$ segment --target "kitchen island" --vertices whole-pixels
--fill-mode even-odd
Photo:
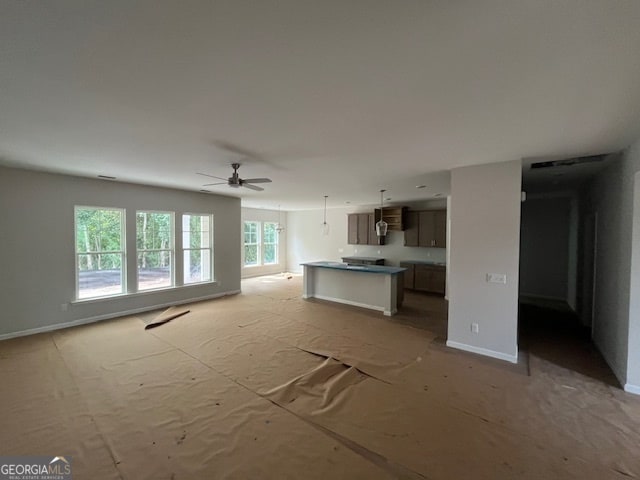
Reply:
[[[403,272],[407,269],[398,267],[371,265],[348,265],[343,263],[326,261],[304,262],[303,298],[316,298],[381,311],[388,316],[394,315],[402,303],[404,294],[403,283]]]

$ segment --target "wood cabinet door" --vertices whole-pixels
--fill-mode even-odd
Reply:
[[[416,290],[444,295],[445,294],[446,278],[446,268],[441,266],[427,265],[416,264],[414,274],[414,288]]]
[[[375,225],[376,224],[375,215],[376,214],[372,213],[368,214],[368,245],[379,245],[378,237],[377,237]]]
[[[442,248],[446,248],[446,222],[447,216],[446,211],[437,211],[433,212],[434,214],[434,247]]]
[[[358,235],[358,239],[357,244],[368,244],[369,240],[369,221],[368,214],[364,213],[365,214],[358,214],[358,229],[357,227]]]
[[[421,291],[429,291],[431,283],[431,270],[429,266],[423,265],[415,265],[414,274],[414,289]]]
[[[419,234],[419,212],[414,211],[410,211],[406,213],[406,227],[404,231],[404,246],[415,247],[419,246],[418,240]]]
[[[418,246],[423,247],[432,247],[435,238],[434,211],[423,211],[418,214],[419,221],[418,226],[419,230],[418,235]]]
[[[348,214],[348,244],[358,244],[358,214]]]
[[[408,269],[403,272],[403,276],[404,288],[410,289],[414,289],[414,264],[405,263],[401,262],[400,267]]]
[[[433,267],[431,274],[431,283],[429,291],[443,295],[445,294],[446,284],[446,269],[438,267]]]

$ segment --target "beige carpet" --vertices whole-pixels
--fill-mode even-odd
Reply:
[[[0,343],[0,369],[2,421],[0,436],[1,454],[71,455],[75,478],[174,479],[298,479],[355,478],[463,479],[640,478],[640,399],[598,380],[531,355],[527,364],[513,365],[445,348],[442,341],[446,333],[446,302],[436,297],[409,293],[401,313],[390,319],[374,312],[318,301],[301,300],[301,277],[272,276],[243,281],[243,294],[185,306],[191,312],[153,330],[144,331],[145,322],[136,316]]]

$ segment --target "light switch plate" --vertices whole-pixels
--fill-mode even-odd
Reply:
[[[491,273],[487,273],[486,276],[486,281],[489,283],[506,284],[506,274]]]

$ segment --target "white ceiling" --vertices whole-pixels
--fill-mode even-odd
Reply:
[[[573,157],[622,149],[640,134],[640,1],[634,0],[459,0],[455,1],[301,0],[256,1],[4,0],[0,1],[0,162],[11,165],[87,176],[114,175],[119,180],[197,190],[207,181],[195,172],[227,177],[231,161],[242,160],[241,177],[272,177],[263,193],[214,186],[215,193],[242,194],[243,205],[255,207],[320,208],[326,193],[330,205],[377,203],[381,187],[397,202],[429,198],[448,189],[448,174],[428,175],[459,166],[534,157]],[[222,141],[256,153],[256,158],[246,160],[215,146]]]

